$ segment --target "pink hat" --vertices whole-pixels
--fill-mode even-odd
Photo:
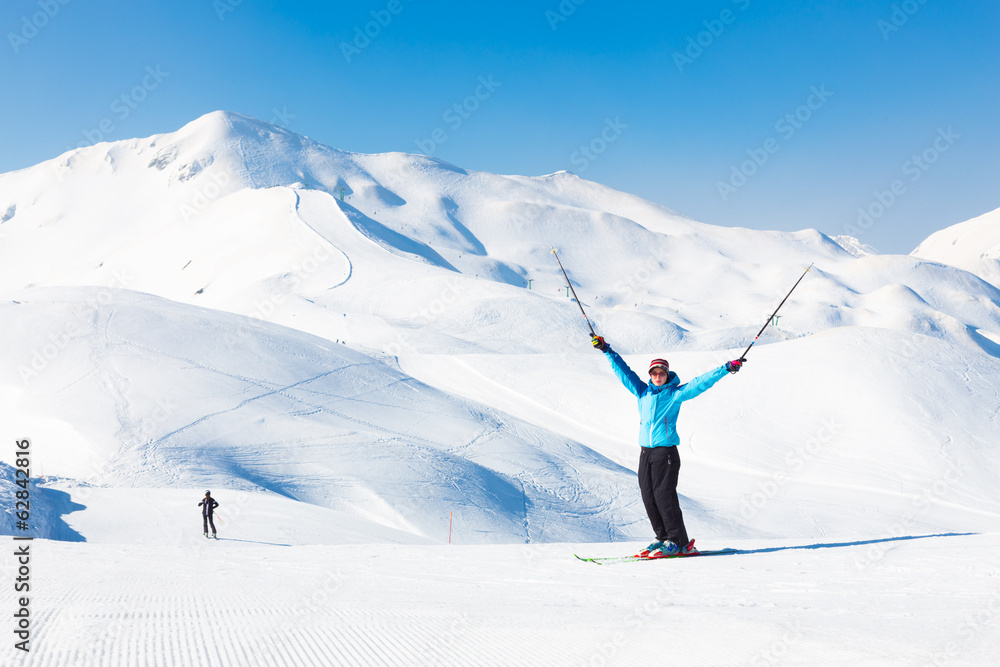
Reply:
[[[654,368],[659,367],[665,370],[669,375],[669,363],[664,359],[656,358],[650,364],[649,369],[650,373]]]

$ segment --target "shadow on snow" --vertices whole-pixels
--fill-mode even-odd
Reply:
[[[828,543],[821,543],[806,545],[771,547],[757,549],[739,550],[736,553],[743,554],[768,553],[789,550],[810,550],[858,546],[912,540],[934,538],[966,536],[976,535],[979,533],[943,533],[937,534],[893,537],[846,542]]]

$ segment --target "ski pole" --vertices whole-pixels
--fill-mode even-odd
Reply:
[[[568,287],[571,290],[580,310],[584,317],[591,332],[592,336],[596,337],[597,335],[592,326],[589,319],[586,314],[579,299],[557,254],[557,250],[553,246],[551,252],[556,258],[560,268],[567,282]]]
[[[774,317],[791,294],[805,276],[812,268],[814,264],[810,264],[806,269],[787,294],[764,324],[753,340],[741,356],[740,358],[744,359],[761,334],[773,320]]]

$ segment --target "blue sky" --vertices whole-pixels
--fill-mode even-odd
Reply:
[[[430,154],[469,169],[532,175],[565,170],[668,206],[697,220],[722,225],[785,230],[816,228],[830,235],[852,234],[883,252],[908,252],[933,231],[1000,207],[1000,3],[990,0],[950,3],[943,0],[803,1],[719,0],[696,2],[626,3],[597,0],[541,0],[537,2],[434,3],[417,0],[358,0],[354,2],[270,2],[263,0],[181,0],[147,3],[90,0],[6,0],[0,7],[0,80],[6,93],[0,125],[0,172],[24,168],[81,145],[172,131],[207,112],[222,108],[268,120],[332,146],[358,152],[403,151]]]

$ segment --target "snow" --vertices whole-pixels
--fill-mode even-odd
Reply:
[[[879,254],[877,250],[871,246],[862,242],[855,237],[843,235],[831,237],[831,239],[851,254],[857,257],[862,257],[874,254]]]
[[[914,256],[944,263],[964,269],[995,285],[1000,285],[1000,209],[996,209],[971,220],[940,230],[927,238],[910,254]]]
[[[377,525],[403,529],[421,540],[446,538],[443,516],[457,510],[459,530],[471,530],[482,542],[548,539],[622,538],[622,511],[635,523],[642,515],[636,502],[615,503],[632,486],[629,471],[587,448],[479,405],[447,396],[365,355],[301,332],[131,292],[108,291],[109,306],[102,305],[102,292],[92,288],[34,289],[0,308],[36,335],[28,339],[12,329],[4,341],[11,352],[4,375],[24,377],[25,385],[8,416],[28,434],[39,428],[20,411],[54,399],[59,403],[61,420],[73,425],[72,458],[63,456],[59,443],[38,446],[33,463],[37,474],[134,487],[208,486],[262,491],[365,517]],[[31,359],[38,340],[58,341],[58,354],[31,367],[13,361]]]
[[[214,111],[173,133],[81,148],[29,169],[0,175],[0,346],[0,424],[7,442],[31,440],[32,652],[4,646],[3,664],[59,665],[252,664],[637,664],[655,657],[706,664],[993,664],[1000,639],[999,498],[1000,292],[987,261],[994,246],[990,214],[931,236],[910,256],[882,255],[851,238],[714,227],[565,172],[538,177],[478,173],[420,155],[346,153],[240,114]],[[815,265],[753,348],[744,369],[684,406],[679,423],[682,503],[689,531],[702,548],[739,547],[736,556],[599,566],[571,557],[629,554],[652,539],[636,486],[636,404],[589,342],[589,331],[550,252],[555,247],[594,326],[636,370],[662,355],[685,382],[740,355],[806,266]],[[0,460],[0,533],[17,536],[12,455]],[[197,503],[208,488],[221,503],[218,542],[202,538]],[[9,586],[17,567],[10,554],[0,564]]]
[[[999,545],[995,535],[949,535],[848,543],[804,540],[730,541],[750,554],[599,566],[575,560],[569,553],[618,553],[634,545],[559,544],[482,546],[416,546],[390,550],[358,545],[289,547],[233,539],[189,544],[123,545],[36,542],[35,568],[45,585],[33,599],[38,624],[36,649],[16,663],[51,666],[72,664],[327,665],[631,665],[668,653],[671,661],[718,665],[990,665],[995,659],[1000,596],[994,555]],[[151,563],[169,564],[169,583],[150,582]]]

